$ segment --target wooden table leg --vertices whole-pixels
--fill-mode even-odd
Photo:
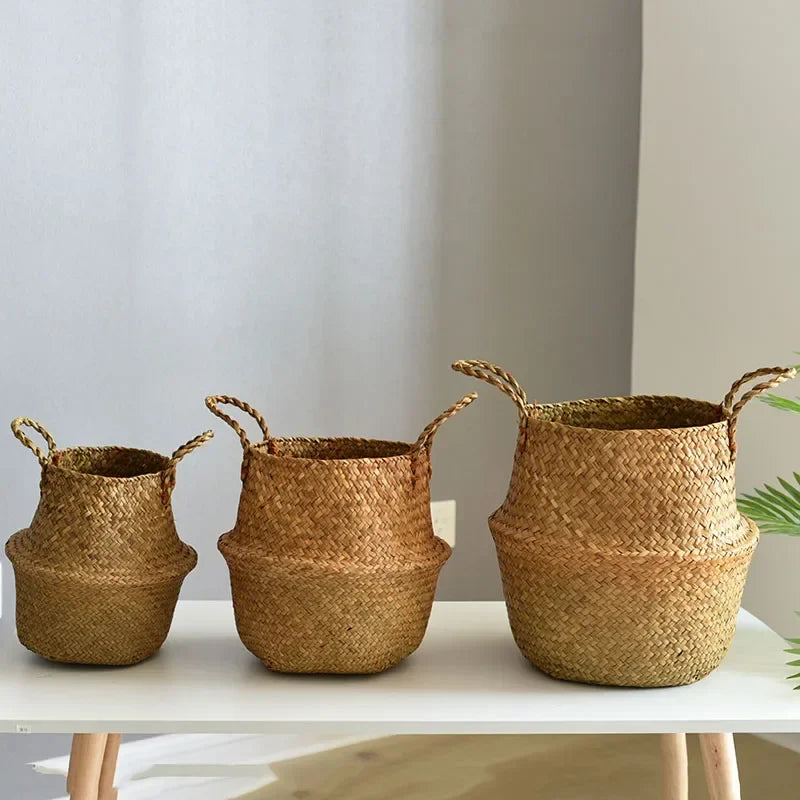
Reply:
[[[107,740],[107,734],[74,734],[73,738],[66,784],[67,792],[72,800],[98,800],[98,789]]]
[[[688,800],[688,761],[686,741],[686,735],[683,733],[661,734],[661,744],[663,779],[663,800]]]
[[[121,740],[121,734],[108,734],[98,785],[98,800],[117,800],[117,791],[114,787],[115,776],[117,761]]]
[[[700,734],[700,745],[703,758],[709,795],[712,800],[741,800],[740,786],[733,734]]]

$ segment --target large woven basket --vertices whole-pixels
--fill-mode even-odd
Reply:
[[[227,396],[207,397],[208,408],[237,431],[244,449],[241,475],[243,484],[235,527],[219,539],[219,548],[229,565],[236,625],[243,644],[268,667],[276,671],[298,673],[376,673],[393,666],[417,649],[425,633],[440,568],[452,553],[448,544],[434,536],[430,512],[430,451],[435,432],[444,421],[474,401],[474,393],[459,401],[430,424],[414,444],[354,438],[272,438],[262,415],[246,403]],[[252,445],[240,425],[218,408],[222,404],[232,404],[256,419],[264,439]]]
[[[644,396],[593,399],[545,405],[530,403],[518,382],[503,369],[483,361],[458,361],[452,368],[494,385],[510,396],[519,409],[519,433],[509,491],[503,504],[488,520],[496,545],[512,632],[520,649],[533,664],[553,677],[589,683],[634,686],[686,685],[705,676],[720,664],[732,640],[748,567],[758,539],[757,527],[737,511],[734,481],[737,417],[749,399],[795,375],[792,368],[757,369],[735,383],[721,405],[678,397]],[[736,402],[737,392],[760,375],[772,378],[751,388]]]
[[[20,417],[11,423],[15,436],[37,456],[41,466],[41,499],[30,526],[10,537],[5,550],[14,567],[16,582],[16,611],[18,639],[26,648],[48,659],[60,662],[111,665],[133,664],[150,656],[162,645],[168,633],[181,584],[196,563],[196,552],[178,539],[171,508],[171,497],[178,461],[213,436],[210,430],[179,448],[169,457],[145,450],[117,447],[81,447],[58,450],[52,437],[38,422]],[[47,455],[22,432],[25,425],[41,433],[48,445]]]

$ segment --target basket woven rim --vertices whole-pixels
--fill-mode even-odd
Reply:
[[[710,429],[727,427],[729,421],[723,414],[720,404],[677,395],[642,395],[595,397],[551,403],[530,403],[526,406],[530,411],[527,421],[545,425],[549,425],[571,430],[578,430],[600,432],[611,435],[650,434],[658,431],[678,434],[705,431]],[[720,418],[711,423],[683,426],[661,426],[646,428],[608,428],[587,426],[540,418],[536,415],[537,409],[558,409],[581,406],[596,403],[623,403],[633,401],[645,400],[670,402],[679,401],[683,403],[687,402],[706,407],[710,411],[715,412]]]
[[[85,478],[96,479],[103,482],[122,482],[127,483],[145,480],[162,475],[169,465],[170,459],[169,457],[155,451],[141,448],[111,445],[104,446],[80,446],[65,448],[60,448],[52,452],[50,463],[46,466],[48,470],[56,470]],[[163,462],[163,468],[154,472],[146,472],[131,476],[111,476],[74,469],[58,463],[58,456],[70,453],[80,453],[93,452],[97,453],[110,451],[122,452],[152,457]]]
[[[452,556],[452,547],[440,537],[433,536],[433,549],[430,556],[420,559],[406,558],[402,561],[395,559],[367,564],[360,562],[355,566],[352,561],[331,559],[286,557],[282,555],[270,555],[253,548],[229,541],[229,537],[236,531],[234,529],[221,535],[217,543],[218,548],[227,561],[233,561],[236,566],[244,565],[250,567],[257,564],[259,568],[269,567],[284,571],[323,572],[341,574],[367,574],[380,573],[401,574],[429,569],[438,569]]]
[[[341,464],[351,462],[357,463],[382,461],[389,463],[402,459],[409,459],[413,452],[413,444],[408,442],[358,437],[309,437],[296,436],[292,437],[273,437],[268,440],[249,444],[248,449],[256,452],[261,456],[296,462]],[[392,455],[359,456],[350,458],[333,458],[297,456],[279,452],[275,453],[270,453],[267,448],[272,444],[277,445],[294,443],[314,444],[321,443],[355,443],[363,445],[385,445],[395,447],[403,451]]]
[[[180,542],[181,547],[174,562],[158,570],[149,570],[142,581],[141,570],[134,572],[106,569],[91,574],[81,570],[66,570],[60,566],[56,567],[46,564],[39,564],[34,556],[19,544],[25,541],[25,535],[31,528],[23,528],[12,535],[5,544],[5,552],[15,569],[25,573],[47,577],[48,579],[69,582],[81,582],[94,585],[107,584],[133,586],[150,586],[182,580],[188,575],[196,565],[198,557],[196,550],[185,542]],[[125,578],[136,576],[135,580],[126,581]]]
[[[737,556],[746,551],[755,547],[760,537],[759,529],[754,521],[742,514],[741,518],[746,523],[748,530],[746,536],[736,544],[722,549],[700,553],[687,550],[658,551],[650,549],[634,550],[594,547],[587,547],[577,538],[569,545],[584,552],[613,557],[683,559],[689,561],[707,561]],[[548,549],[546,543],[540,542],[538,534],[526,530],[523,536],[518,533],[519,529],[499,521],[496,517],[500,509],[489,517],[490,529],[496,542],[499,536],[504,544],[509,541],[522,547],[528,547],[532,544],[541,549]],[[496,535],[494,528],[499,529]]]

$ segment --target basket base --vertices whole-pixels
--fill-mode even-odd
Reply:
[[[368,574],[323,572],[319,570],[283,571],[252,564],[246,569],[229,562],[237,631],[245,647],[273,671],[291,673],[352,674],[378,673],[397,665],[420,645],[428,623],[440,566],[395,574],[387,573]]]
[[[643,680],[635,676],[629,677],[617,673],[597,674],[551,666],[543,662],[536,662],[524,652],[525,657],[536,670],[554,679],[567,682],[601,686],[608,686],[622,688],[665,688],[689,685],[705,678],[719,666],[724,658],[724,653],[717,663],[701,672],[695,674],[689,673],[682,673],[671,678],[667,677],[662,680]]]
[[[162,645],[168,633],[183,578],[149,586],[93,584],[59,580],[15,570],[17,635],[22,645],[43,658],[55,662],[93,665],[120,666],[138,663],[153,655]]]
[[[720,665],[732,641],[748,568],[758,537],[753,537],[746,545],[711,558],[688,555],[624,554],[581,551],[576,546],[559,551],[506,535],[495,529],[494,533],[510,624],[514,638],[523,655],[538,669],[558,679],[591,684],[634,687],[664,687],[690,684],[703,678]]]

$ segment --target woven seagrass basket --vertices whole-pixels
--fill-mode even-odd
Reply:
[[[749,564],[758,539],[757,527],[737,511],[734,478],[736,425],[741,410],[750,399],[795,375],[792,368],[763,369],[748,373],[735,383],[721,405],[668,395],[592,399],[546,405],[528,402],[525,391],[509,373],[485,361],[458,361],[452,368],[495,385],[512,398],[519,410],[519,433],[509,490],[503,505],[490,517],[513,635],[521,651],[536,667],[557,678],[590,683],[629,686],[663,686],[687,684],[704,677],[720,664],[731,643]],[[736,400],[739,390],[760,375],[772,378],[753,387]]]
[[[393,666],[417,649],[425,633],[440,569],[452,553],[448,544],[433,534],[430,510],[430,454],[433,437],[440,425],[474,400],[474,393],[461,400],[431,423],[414,444],[355,438],[272,438],[262,415],[246,403],[226,395],[206,398],[207,407],[236,431],[244,449],[241,476],[243,483],[235,528],[219,539],[219,547],[229,566],[236,623],[242,643],[271,670],[296,673],[376,673]],[[252,445],[240,425],[219,409],[220,404],[230,404],[249,414],[258,423],[264,439]]]
[[[210,430],[179,448],[169,457],[145,450],[119,447],[84,447],[58,449],[51,435],[38,422],[22,417],[11,422],[14,435],[37,456],[41,466],[40,501],[31,525],[10,537],[5,548],[14,568],[16,581],[16,611],[18,639],[25,647],[49,660],[80,664],[127,665],[144,660],[160,648],[168,633],[181,584],[196,563],[196,552],[178,538],[171,508],[171,497],[178,461],[213,436]],[[24,434],[24,425],[38,431],[48,444],[47,455]]]

